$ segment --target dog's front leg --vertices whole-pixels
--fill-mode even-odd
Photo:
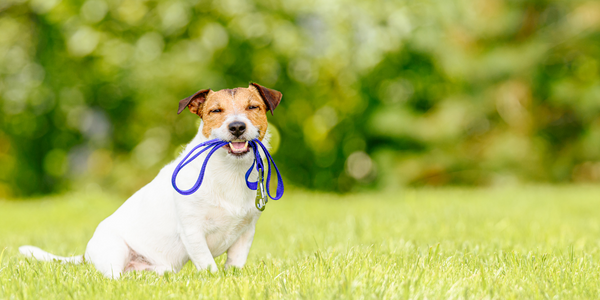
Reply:
[[[213,273],[218,271],[218,268],[210,251],[207,244],[206,239],[205,233],[201,229],[191,228],[187,228],[181,236],[182,241],[185,247],[189,257],[192,262],[199,271],[207,269]]]
[[[255,224],[251,224],[247,230],[233,243],[227,251],[227,260],[225,264],[225,271],[231,267],[241,268],[245,265],[249,251],[250,250],[255,232]]]

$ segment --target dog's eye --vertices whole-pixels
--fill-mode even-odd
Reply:
[[[250,107],[249,105],[247,109],[250,110],[256,109],[259,107],[257,106],[251,105]]]
[[[211,113],[219,113],[223,111],[220,109],[214,109],[209,112]]]

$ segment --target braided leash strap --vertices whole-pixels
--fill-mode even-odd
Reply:
[[[269,197],[274,200],[278,200],[283,196],[284,188],[281,175],[273,159],[267,149],[258,139],[250,140],[248,144],[252,147],[255,157],[251,166],[245,174],[245,179],[247,187],[252,190],[257,190],[257,196],[255,201],[255,205],[259,211],[263,211],[267,202]],[[228,142],[216,139],[201,143],[196,146],[179,162],[174,171],[172,177],[172,186],[177,192],[183,195],[190,195],[196,192],[202,184],[207,164],[211,156],[220,148],[228,144]],[[178,187],[176,183],[176,179],[181,169],[209,149],[210,149],[203,163],[198,177],[194,185],[189,190],[183,190]],[[272,169],[271,164],[274,168],[277,176],[277,184],[276,193],[274,197],[270,193],[270,185]],[[267,160],[268,171],[267,174],[267,184],[265,190],[264,175],[265,166],[260,153],[261,148],[264,153]],[[258,180],[254,182],[249,181],[249,177],[255,167],[258,172]],[[197,152],[199,148],[204,148]]]

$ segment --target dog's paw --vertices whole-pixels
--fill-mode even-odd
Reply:
[[[234,271],[236,270],[240,270],[245,266],[243,265],[229,264],[225,264],[224,270],[226,271],[230,270]]]
[[[207,269],[208,270],[212,273],[213,273],[213,274],[218,272],[219,270],[216,264],[212,264],[208,266]]]

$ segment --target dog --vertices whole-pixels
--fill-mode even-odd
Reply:
[[[84,256],[62,257],[54,255],[32,246],[23,246],[18,249],[22,254],[43,261],[55,260],[73,263],[91,262],[104,276],[117,279],[127,271],[150,270],[162,275],[165,272],[178,272],[190,259],[198,270],[208,270],[215,272],[219,269],[213,259],[227,251],[226,270],[232,267],[242,268],[246,262],[255,232],[255,226],[261,213],[255,206],[256,191],[251,190],[246,186],[245,173],[253,163],[254,155],[252,147],[248,147],[248,140],[259,139],[268,148],[269,131],[268,133],[267,111],[272,113],[281,101],[282,93],[252,82],[247,88],[224,89],[216,92],[209,89],[202,90],[179,102],[178,114],[187,108],[202,119],[197,134],[177,159],[165,166],[153,180],[134,194],[110,216],[99,224],[88,244]],[[193,195],[183,196],[176,192],[171,185],[171,176],[176,166],[194,146],[210,139],[219,139],[230,143],[216,151],[208,163],[202,186]],[[206,153],[204,153],[179,173],[177,186],[188,187],[194,185]],[[251,177],[257,179],[257,171],[253,170]]]

